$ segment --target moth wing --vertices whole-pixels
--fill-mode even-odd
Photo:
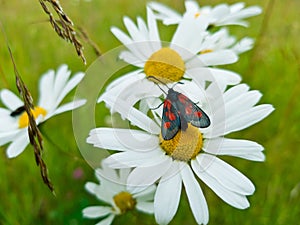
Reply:
[[[192,101],[191,114],[187,115],[187,117],[186,119],[194,126],[201,128],[205,128],[209,126],[210,126],[210,120],[207,114],[198,106],[194,103]]]
[[[163,110],[161,128],[161,133],[164,140],[169,140],[173,138],[178,132],[181,127],[181,123],[180,116],[177,109],[176,108],[169,99],[166,99],[164,103]]]
[[[210,124],[210,120],[207,114],[199,107],[186,96],[180,93],[179,95],[178,93],[178,99],[177,106],[182,115],[182,117],[184,117],[186,121],[191,123],[194,126],[201,128],[205,128],[209,126]]]

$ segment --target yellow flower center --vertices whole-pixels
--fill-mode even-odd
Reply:
[[[130,193],[126,192],[120,192],[120,193],[114,196],[113,199],[116,205],[120,210],[121,215],[122,214],[133,209],[134,209],[135,206],[137,202],[136,201],[132,196]]]
[[[185,72],[185,64],[183,60],[179,54],[175,51],[169,48],[161,48],[161,49],[152,54],[145,64],[144,69],[145,73],[147,77],[152,76],[156,77],[157,78],[164,83],[173,82],[179,81],[183,76]]]
[[[28,116],[26,112],[23,112],[19,118],[19,128],[24,128],[28,126],[29,124],[29,120]],[[47,112],[44,108],[40,107],[36,107],[33,109],[31,109],[31,111],[35,119],[39,116],[42,115],[42,116],[46,116]]]
[[[174,159],[177,160],[184,161],[186,162],[194,158],[198,155],[202,148],[203,144],[203,139],[202,134],[198,128],[188,124],[188,128],[184,131],[183,130],[179,130],[177,134],[172,139],[168,140],[164,140],[161,135],[161,133],[159,137],[160,143],[161,148],[170,156]]]

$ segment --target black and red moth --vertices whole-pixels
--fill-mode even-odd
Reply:
[[[161,129],[161,133],[164,140],[169,140],[173,138],[177,134],[180,129],[184,131],[187,129],[189,121],[193,126],[200,128],[207,128],[210,124],[210,120],[207,114],[199,107],[186,96],[183,94],[176,91],[172,88],[169,88],[166,98],[163,104],[163,111]]]

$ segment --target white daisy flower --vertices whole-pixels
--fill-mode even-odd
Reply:
[[[102,169],[96,169],[95,172],[96,176],[100,183],[100,184],[93,183],[88,181],[85,186],[86,190],[97,197],[101,201],[109,206],[91,206],[83,209],[83,216],[87,218],[103,218],[98,224],[104,225],[108,225],[112,223],[113,219],[117,216],[125,213],[131,210],[137,209],[142,212],[153,214],[153,203],[154,193],[156,188],[155,185],[151,185],[146,189],[140,192],[132,194],[130,191],[128,191],[125,184],[130,171],[130,169],[123,169],[118,171],[109,168],[103,164]]]
[[[98,128],[91,130],[87,142],[102,149],[121,151],[108,157],[104,162],[113,168],[134,168],[128,177],[127,183],[131,188],[132,194],[158,181],[158,185],[154,199],[154,212],[156,220],[159,224],[168,224],[176,213],[179,204],[182,187],[184,185],[192,212],[198,224],[207,224],[209,219],[207,204],[196,177],[202,180],[207,185],[224,201],[234,207],[241,209],[249,208],[249,203],[246,196],[254,194],[255,188],[251,181],[237,170],[217,157],[221,155],[229,155],[255,161],[261,161],[265,159],[262,146],[253,141],[227,138],[223,135],[244,129],[262,120],[275,109],[269,104],[256,105],[261,97],[261,93],[255,90],[249,91],[249,87],[245,83],[235,86],[225,91],[219,90],[216,83],[211,83],[203,93],[193,81],[182,85],[178,85],[173,88],[178,89],[193,101],[201,103],[201,107],[209,116],[211,123],[210,127],[200,129],[189,124],[185,131],[181,130],[170,140],[164,140],[161,134],[160,122],[162,113],[160,108],[156,116],[154,113],[154,120],[144,113],[131,106],[121,98],[117,99],[112,96],[107,96],[103,101],[141,130],[130,129]],[[131,97],[139,99],[139,95]],[[159,105],[157,101],[152,106]],[[158,116],[160,120],[157,122]]]
[[[120,53],[120,58],[132,65],[138,67],[138,69],[128,74],[124,75],[111,84],[107,90],[110,94],[121,93],[126,96],[131,92],[131,86],[135,86],[140,85],[140,81],[146,77],[153,76],[164,82],[171,82],[178,81],[183,78],[196,79],[200,82],[207,81],[212,81],[220,83],[220,85],[234,85],[240,82],[241,79],[239,75],[233,72],[215,68],[211,68],[211,66],[222,65],[236,62],[238,58],[233,50],[227,49],[213,48],[217,51],[206,51],[201,54],[207,42],[205,38],[209,35],[206,31],[208,24],[206,18],[200,17],[195,19],[192,13],[186,13],[180,22],[171,41],[167,46],[162,46],[165,44],[160,39],[156,21],[151,9],[147,8],[147,25],[141,18],[137,18],[137,25],[127,17],[124,18],[124,23],[128,31],[129,35],[115,27],[110,28],[112,32],[124,45],[128,49]],[[144,84],[145,88],[153,81],[149,81]]]
[[[234,36],[230,36],[228,30],[225,28],[223,28],[218,31],[214,33],[207,35],[202,44],[202,48],[200,52],[201,53],[215,52],[221,50],[229,49],[233,51],[237,54],[240,54],[249,50],[253,48],[254,41],[252,38],[246,37],[237,42],[236,38]]]
[[[198,17],[199,16],[206,17],[209,21],[209,25],[214,26],[235,25],[239,25],[247,27],[249,23],[243,20],[245,19],[260,14],[262,11],[260,7],[256,6],[252,6],[245,8],[245,3],[242,2],[231,5],[225,4],[220,4],[214,7],[206,6],[200,7],[196,1],[189,0],[185,2],[186,13],[191,13]],[[182,21],[183,17],[181,14],[166,6],[160,3],[156,2],[151,2],[147,5],[155,11],[155,15],[157,19],[162,20],[165,25],[178,24]]]
[[[39,124],[56,115],[64,112],[72,110],[84,104],[86,100],[76,100],[59,106],[59,105],[67,94],[76,87],[78,83],[82,80],[84,73],[78,73],[70,79],[71,71],[68,70],[67,65],[63,65],[58,68],[57,72],[50,70],[41,77],[39,85],[39,93],[40,95],[38,103],[32,111],[38,125]],[[29,143],[28,129],[28,123],[29,123],[27,114],[24,109],[24,104],[22,100],[12,92],[6,89],[0,90],[0,98],[2,102],[7,108],[0,108],[0,146],[4,145],[11,142],[6,151],[8,157],[10,158],[15,157],[22,153]]]

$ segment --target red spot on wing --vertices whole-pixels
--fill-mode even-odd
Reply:
[[[163,126],[164,126],[165,129],[169,129],[171,125],[171,123],[169,122],[164,122]]]
[[[186,104],[186,102],[188,99],[185,95],[181,94],[178,94],[178,99],[182,104]]]
[[[202,117],[202,113],[200,111],[196,111],[195,113],[194,111],[194,116],[200,118]]]
[[[187,104],[185,108],[185,114],[189,115],[192,114],[193,110],[193,107],[191,103],[189,102],[187,102]]]
[[[168,119],[172,121],[174,121],[176,118],[175,114],[171,112],[166,112],[165,114]]]
[[[185,108],[185,112],[188,116],[189,115],[192,113],[192,108],[188,107]]]
[[[170,100],[166,99],[164,103],[164,107],[168,109],[169,111],[171,108],[171,106],[172,104]]]

